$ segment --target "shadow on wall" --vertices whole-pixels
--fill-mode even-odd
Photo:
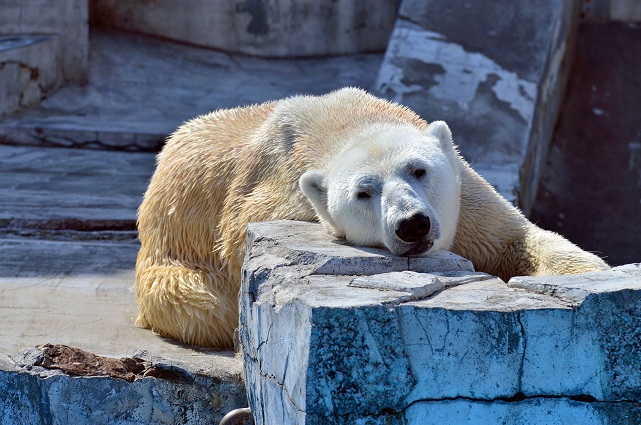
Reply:
[[[637,106],[641,95],[641,25],[615,23],[601,24],[591,23],[580,26],[574,65],[568,87],[531,218],[538,225],[562,234],[583,248],[605,257],[612,266],[641,261],[641,109]]]

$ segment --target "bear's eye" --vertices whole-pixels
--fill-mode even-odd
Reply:
[[[418,179],[419,179],[425,175],[427,170],[420,168],[413,171],[413,176]]]
[[[368,192],[362,191],[361,191],[357,193],[357,198],[360,200],[366,200],[371,198],[371,196]]]

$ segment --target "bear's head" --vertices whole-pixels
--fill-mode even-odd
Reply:
[[[419,255],[451,247],[456,231],[460,207],[460,163],[453,144],[450,129],[443,121],[435,121],[422,130],[410,125],[384,124],[369,125],[352,135],[345,142],[346,150],[324,169],[309,170],[302,175],[299,182],[301,190],[310,201],[324,225],[336,236],[358,245],[369,246],[384,246],[395,255]]]

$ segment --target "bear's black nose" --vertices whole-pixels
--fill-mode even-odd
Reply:
[[[414,242],[418,241],[429,233],[431,226],[429,217],[419,213],[401,221],[396,230],[396,234],[403,242]]]

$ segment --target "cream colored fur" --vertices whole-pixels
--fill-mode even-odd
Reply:
[[[217,111],[187,122],[172,135],[157,159],[157,167],[139,210],[138,224],[141,246],[137,261],[135,289],[140,312],[137,323],[158,333],[190,344],[220,347],[231,347],[238,320],[238,295],[245,244],[247,223],[280,219],[318,221],[317,214],[299,188],[299,179],[306,170],[329,168],[346,149],[345,142],[352,133],[373,124],[405,125],[425,130],[427,123],[407,108],[381,100],[356,89],[344,89],[321,97],[299,96],[251,107]],[[597,257],[580,249],[558,235],[538,228],[507,202],[457,154],[461,167],[461,201],[458,227],[451,250],[472,260],[477,270],[495,274],[506,280],[515,275],[562,274],[606,269],[607,265]]]

